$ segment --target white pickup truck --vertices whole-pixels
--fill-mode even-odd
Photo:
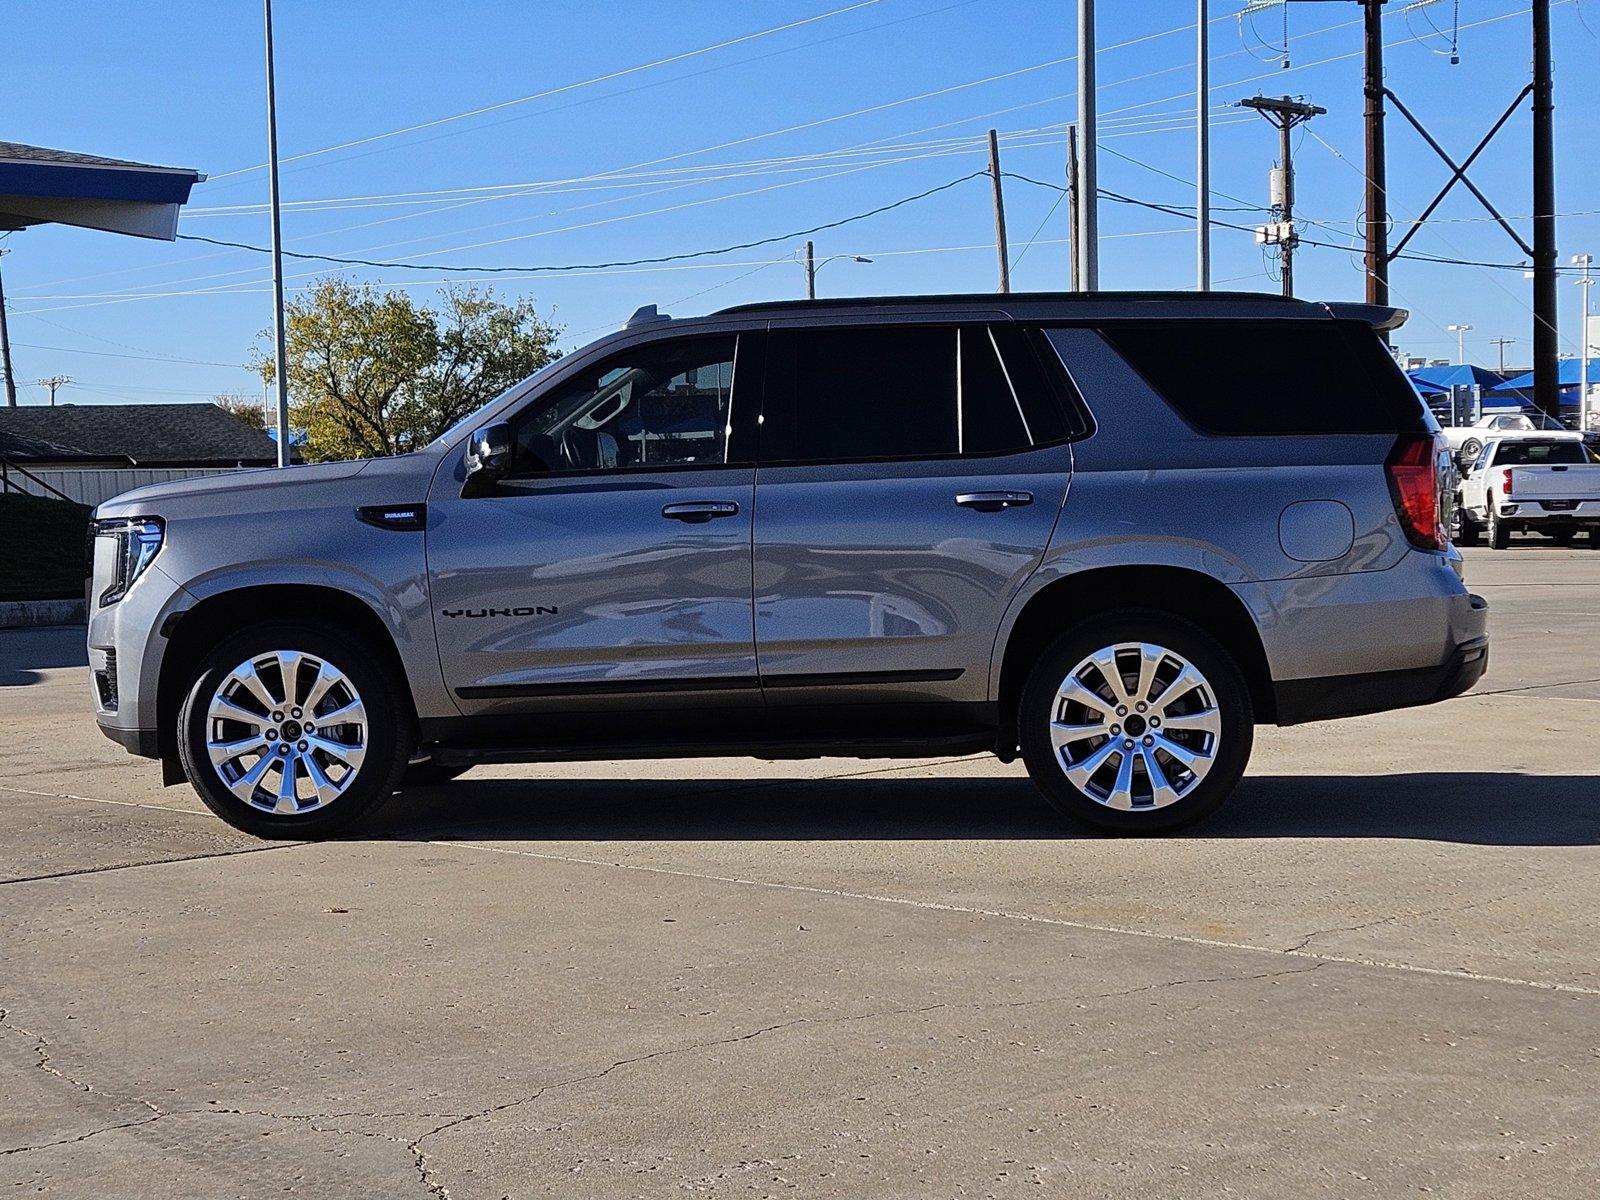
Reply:
[[[1498,438],[1488,441],[1463,475],[1457,492],[1454,523],[1457,543],[1472,544],[1483,533],[1495,549],[1507,548],[1513,530],[1537,530],[1567,543],[1581,530],[1588,529],[1590,547],[1600,549],[1600,456],[1576,434],[1549,434],[1535,438],[1525,436],[1512,440]]]

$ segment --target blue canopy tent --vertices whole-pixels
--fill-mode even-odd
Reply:
[[[1505,377],[1497,372],[1471,364],[1448,364],[1448,365],[1420,368],[1407,373],[1415,381],[1425,382],[1444,389],[1480,387],[1486,391],[1502,386]]]
[[[1417,377],[1413,374],[1409,376],[1418,393],[1427,399],[1437,396],[1448,396],[1450,389]]]
[[[188,168],[165,167],[8,142],[0,142],[0,230],[17,230],[51,222],[163,240],[175,239],[179,208],[188,200],[193,185],[205,177]]]
[[[1582,381],[1582,362],[1576,358],[1564,358],[1558,362],[1558,385],[1561,389],[1576,388]],[[1505,381],[1497,390],[1510,391],[1532,390],[1534,384],[1534,373],[1531,371]],[[1589,367],[1589,381],[1592,386],[1600,381],[1600,360],[1591,359]]]

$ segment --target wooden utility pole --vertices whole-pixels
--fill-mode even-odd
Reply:
[[[1514,344],[1518,339],[1506,337],[1497,337],[1488,340],[1498,349],[1498,369],[1503,376],[1505,372],[1505,347],[1510,344]]]
[[[807,299],[816,300],[815,276],[816,272],[814,253],[814,243],[810,240],[806,240],[804,247],[804,263],[807,286]]]
[[[1010,273],[1004,207],[1002,178],[1001,174],[997,133],[996,129],[990,129],[988,135],[989,157],[989,171],[992,183],[996,242],[999,273],[999,293],[1010,293]]]
[[[1079,233],[1080,211],[1078,141],[1076,125],[1070,125],[1068,129],[1067,185],[1069,227],[1070,277],[1071,289],[1075,292],[1082,291],[1080,242]]]
[[[1279,129],[1280,137],[1280,164],[1273,176],[1272,203],[1277,223],[1258,227],[1257,239],[1267,244],[1278,244],[1280,251],[1282,295],[1293,297],[1293,251],[1299,240],[1293,222],[1294,184],[1291,131],[1300,124],[1326,112],[1324,108],[1286,97],[1275,99],[1258,96],[1240,102],[1242,107],[1255,109]]]
[[[3,285],[0,285],[0,368],[4,369],[7,407],[17,408],[16,393],[4,301]],[[0,255],[10,252],[0,248]]]
[[[1364,15],[1365,230],[1366,300],[1370,304],[1389,305],[1387,229],[1385,123],[1383,65],[1382,6],[1387,0],[1362,0]]]
[[[1553,100],[1549,0],[1532,0],[1533,79],[1532,84],[1533,140],[1533,221],[1534,323],[1533,332],[1534,404],[1552,418],[1559,418],[1559,372],[1557,262],[1553,133]]]

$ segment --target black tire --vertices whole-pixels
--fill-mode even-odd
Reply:
[[[1478,544],[1481,536],[1480,527],[1471,520],[1458,498],[1454,510],[1454,530],[1453,541],[1459,546],[1470,546]]]
[[[1492,496],[1491,496],[1487,518],[1487,537],[1490,546],[1497,550],[1507,549],[1510,545],[1511,531],[1510,527],[1497,516]]]
[[[1018,709],[1019,740],[1028,773],[1047,801],[1061,813],[1096,827],[1124,833],[1157,834],[1188,827],[1214,812],[1233,791],[1247,764],[1253,743],[1254,715],[1249,690],[1237,663],[1212,636],[1191,622],[1157,610],[1130,609],[1089,618],[1061,634],[1039,657],[1024,687]],[[1209,770],[1167,805],[1114,809],[1079,788],[1068,776],[1049,733],[1061,702],[1057,693],[1072,670],[1097,650],[1126,643],[1146,643],[1161,646],[1188,661],[1204,676],[1221,722]],[[1157,760],[1159,770],[1169,772],[1176,759]],[[1149,711],[1158,711],[1175,720],[1167,708],[1157,705]],[[1106,720],[1116,720],[1114,708],[1106,710]],[[1183,701],[1174,693],[1171,708]]]
[[[1590,549],[1595,550],[1600,550],[1600,525],[1589,527],[1589,533],[1588,544]]]
[[[204,803],[228,824],[260,838],[318,839],[336,835],[373,810],[394,792],[406,767],[415,739],[403,683],[367,643],[335,628],[304,622],[283,621],[254,625],[224,639],[198,663],[179,711],[178,752],[187,776]],[[295,650],[322,660],[344,674],[359,694],[366,716],[364,754],[353,778],[338,796],[319,807],[293,814],[272,812],[247,802],[228,789],[207,754],[210,701],[235,668],[255,657],[276,650]]]
[[[401,781],[401,788],[438,786],[453,780],[469,769],[467,765],[446,765],[428,761],[407,765]]]

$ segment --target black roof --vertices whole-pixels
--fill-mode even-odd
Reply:
[[[164,171],[199,177],[198,173],[190,169],[161,166],[102,156],[5,141],[0,141],[0,161],[67,166],[77,166],[137,169],[143,171]]]
[[[0,409],[0,455],[32,462],[102,460],[145,466],[271,464],[276,460],[275,444],[265,431],[236,418],[214,404],[157,404],[32,406]]]
[[[892,296],[804,300],[783,300],[737,305],[711,315],[794,314],[872,310],[980,307],[1022,315],[1029,319],[1048,318],[1075,309],[1091,319],[1166,317],[1179,318],[1253,316],[1335,317],[1365,321],[1381,329],[1395,328],[1407,318],[1405,310],[1347,302],[1319,302],[1287,297],[1274,293],[1208,291],[1130,291],[980,293]]]
[[[1064,291],[956,293],[893,296],[847,297],[814,300],[796,299],[749,303],[720,310],[716,315],[764,310],[804,310],[814,308],[869,308],[931,305],[1003,307],[1011,303],[1038,303],[1171,302],[1263,302],[1302,305],[1308,302],[1272,293],[1221,291],[1198,293],[1194,291],[1129,291]]]

